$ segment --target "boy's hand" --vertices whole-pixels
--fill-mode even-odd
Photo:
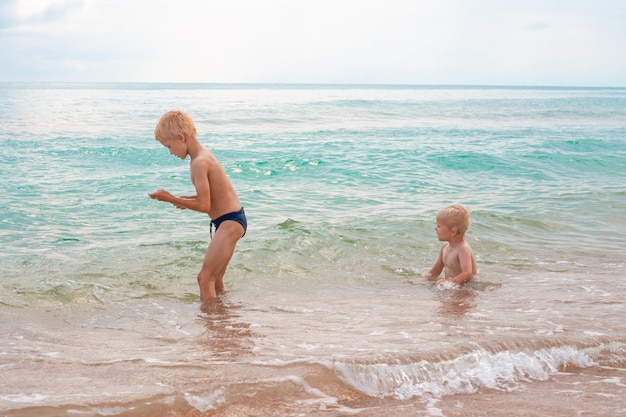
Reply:
[[[172,194],[165,190],[158,190],[152,193],[149,193],[149,195],[152,199],[156,199],[160,201],[164,201],[169,202],[171,201]]]

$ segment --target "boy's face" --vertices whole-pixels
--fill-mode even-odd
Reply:
[[[184,160],[187,156],[187,149],[186,142],[184,139],[184,135],[179,135],[171,139],[159,139],[160,143],[164,146],[169,149],[170,154],[174,155]]]
[[[456,233],[456,229],[451,228],[441,219],[437,217],[437,224],[435,230],[437,234],[439,241],[449,241]]]

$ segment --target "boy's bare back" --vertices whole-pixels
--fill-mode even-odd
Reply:
[[[241,209],[241,203],[233,186],[224,169],[215,156],[207,149],[201,148],[196,156],[190,160],[190,172],[191,180],[196,190],[198,196],[203,195],[208,195],[208,210],[205,212],[213,219],[217,218],[223,215]]]

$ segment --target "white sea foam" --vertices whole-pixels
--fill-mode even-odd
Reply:
[[[204,394],[197,394],[185,393],[184,396],[185,400],[193,407],[203,413],[208,411],[217,409],[222,406],[227,402],[227,394],[226,389],[223,387],[212,392]]]
[[[6,401],[16,403],[24,403],[33,404],[40,403],[48,399],[49,397],[48,395],[38,394],[23,394],[19,395],[0,395],[0,401]]]
[[[120,414],[123,412],[128,411],[128,408],[123,406],[112,406],[108,407],[96,407],[93,409],[96,413],[96,415],[103,416],[115,416]]]
[[[595,364],[593,357],[598,348],[578,349],[572,346],[561,346],[529,352],[500,351],[495,353],[485,350],[476,350],[454,359],[437,362],[424,361],[402,364],[379,363],[369,364],[362,364],[343,362],[336,362],[332,364],[333,369],[343,381],[358,390],[368,395],[380,397],[394,397],[400,399],[406,399],[417,396],[427,396],[440,397],[446,395],[473,393],[482,388],[487,388],[506,391],[516,389],[521,382],[531,380],[545,380],[557,373],[560,368],[566,365],[573,365],[579,367],[587,367]]]

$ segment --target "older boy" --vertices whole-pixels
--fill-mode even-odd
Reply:
[[[458,285],[462,285],[470,281],[477,273],[477,268],[475,259],[471,247],[465,240],[465,233],[469,227],[470,221],[470,213],[466,208],[458,204],[454,204],[443,209],[437,214],[436,219],[437,225],[435,229],[439,240],[445,242],[434,265],[425,277],[428,280],[436,280],[445,268],[444,278],[437,280],[436,285],[442,285],[447,282]]]
[[[246,216],[234,188],[221,165],[213,154],[202,146],[197,139],[195,125],[188,115],[180,111],[169,111],[161,117],[154,131],[155,138],[174,155],[184,160],[189,155],[191,159],[190,164],[191,179],[197,195],[177,197],[165,190],[159,190],[149,194],[151,198],[170,203],[180,209],[189,209],[208,214],[211,219],[211,227],[215,224],[215,234],[208,246],[201,269],[197,277],[201,301],[205,301],[217,298],[217,293],[224,290],[223,277],[238,240],[245,235],[247,224]]]

